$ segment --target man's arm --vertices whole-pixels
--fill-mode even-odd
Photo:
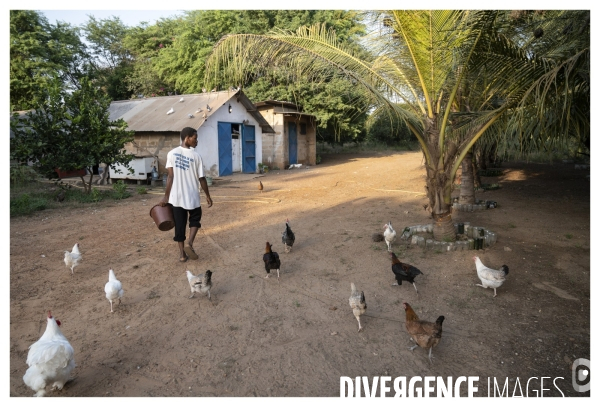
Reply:
[[[167,170],[168,174],[167,183],[165,190],[165,194],[164,196],[159,203],[160,206],[166,206],[169,200],[169,198],[173,182],[173,168],[168,166]]]
[[[199,179],[201,187],[205,194],[207,202],[209,208],[211,207],[213,203],[209,192],[207,183],[205,177],[204,177],[199,178]]]

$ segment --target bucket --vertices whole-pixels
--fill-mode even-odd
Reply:
[[[172,205],[168,204],[163,207],[158,204],[151,208],[150,215],[153,219],[155,223],[161,231],[167,231],[175,227]]]
[[[207,177],[209,176],[205,177],[206,181],[208,186],[212,186],[213,182],[213,181],[212,177]]]

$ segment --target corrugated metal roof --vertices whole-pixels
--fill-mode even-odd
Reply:
[[[226,104],[234,96],[242,103],[259,124],[264,134],[275,132],[261,114],[255,108],[252,103],[241,90],[227,91],[158,97],[112,102],[109,109],[110,119],[115,120],[121,118],[127,122],[129,130],[140,132],[180,132],[183,127],[199,128],[213,113]],[[167,114],[172,108],[174,113]],[[190,119],[189,114],[195,116]],[[207,106],[211,106],[209,112]]]
[[[256,108],[266,107],[272,107],[275,114],[290,114],[302,116],[315,117],[315,116],[311,114],[303,113],[299,107],[291,102],[271,100],[264,101],[255,103]]]
[[[112,102],[109,110],[111,121],[121,118],[127,122],[129,130],[140,132],[180,132],[182,128],[187,127],[199,128],[203,122],[228,101],[238,91],[224,91],[196,94],[167,96]],[[167,114],[172,108],[174,113]],[[191,113],[193,118],[188,117]]]

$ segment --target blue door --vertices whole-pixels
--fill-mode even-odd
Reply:
[[[289,125],[289,163],[290,165],[295,164],[297,164],[297,141],[296,124],[291,122],[287,125]]]
[[[218,122],[218,141],[219,163],[219,176],[224,176],[232,174],[232,145],[231,124],[229,123]]]
[[[256,173],[255,136],[255,126],[243,126],[242,129],[242,172],[247,173]]]

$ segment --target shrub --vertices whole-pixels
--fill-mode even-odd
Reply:
[[[130,196],[130,195],[127,191],[127,185],[122,181],[124,180],[120,180],[115,183],[113,183],[113,198],[117,200],[124,199]]]
[[[49,206],[49,202],[47,198],[39,196],[32,197],[29,193],[25,193],[10,199],[10,216],[17,216],[28,215],[36,211],[44,210]]]

